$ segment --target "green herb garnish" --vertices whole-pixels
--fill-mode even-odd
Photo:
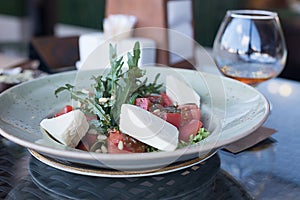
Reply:
[[[92,120],[91,123],[97,129],[106,134],[108,129],[117,128],[122,104],[129,103],[133,104],[136,97],[149,95],[153,93],[159,93],[159,92],[163,84],[157,84],[159,73],[155,78],[154,83],[148,83],[146,78],[142,81],[146,71],[141,69],[138,66],[138,62],[140,58],[140,47],[139,42],[136,42],[133,49],[133,55],[130,53],[127,54],[127,63],[129,68],[123,73],[123,57],[118,58],[116,48],[116,46],[109,45],[110,63],[111,67],[109,71],[106,75],[101,75],[92,77],[95,83],[91,85],[92,91],[94,95],[91,98],[90,94],[85,92],[76,90],[74,86],[69,84],[58,88],[55,92],[56,97],[61,91],[67,91],[71,94],[71,98],[80,102],[82,111],[89,115],[97,115],[98,120]]]
[[[207,136],[208,138],[209,132],[204,128],[200,128],[198,131],[198,132],[195,137],[192,137],[191,135],[190,140],[190,144],[194,144],[197,143],[202,140],[206,138]]]
[[[190,136],[189,141],[187,142],[181,140],[179,143],[178,147],[180,148],[190,145],[195,144],[208,137],[210,133],[208,130],[203,127],[201,128],[200,128],[195,136],[191,135]]]

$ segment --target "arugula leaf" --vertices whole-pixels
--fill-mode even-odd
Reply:
[[[127,55],[128,59],[127,63],[129,67],[129,68],[123,75],[119,80],[116,90],[115,102],[112,107],[112,115],[115,121],[118,123],[122,104],[129,103],[132,95],[144,84],[139,79],[145,75],[145,71],[139,68],[138,65],[138,61],[140,57],[139,43],[137,42],[136,41],[134,48],[133,54],[132,56],[129,52]]]
[[[110,116],[107,114],[105,112],[101,106],[92,98],[90,98],[89,94],[81,91],[78,91],[74,90],[74,86],[70,85],[71,84],[66,84],[65,86],[58,88],[55,92],[56,97],[58,94],[59,93],[66,90],[70,92],[71,96],[71,98],[81,103],[81,110],[87,114],[95,114],[100,119],[99,122],[99,127],[108,128],[110,128],[111,120]]]
[[[113,98],[116,94],[116,88],[119,80],[122,76],[122,68],[124,63],[123,60],[122,62],[123,58],[122,56],[119,60],[117,57],[117,52],[116,45],[114,48],[110,43],[110,60],[111,68],[106,78],[107,82],[107,85],[106,90],[110,92],[110,96],[113,96]]]
[[[163,85],[164,84],[157,84],[157,82],[160,76],[159,72],[155,77],[154,82],[152,83],[146,84],[147,83],[147,77],[144,82],[145,84],[142,85],[141,86],[136,93],[136,96],[139,97],[143,97],[150,96],[152,94],[159,94]]]
[[[134,68],[136,68],[138,66],[138,62],[140,58],[140,46],[139,42],[136,42],[133,49],[133,57],[128,51],[127,55],[128,59],[127,65],[128,63],[129,69]]]
[[[57,89],[56,89],[54,93],[57,98],[59,96],[57,95],[63,91],[68,90],[66,91],[70,91],[75,87],[69,84],[65,84],[65,86],[60,87]]]

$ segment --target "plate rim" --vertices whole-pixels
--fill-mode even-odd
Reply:
[[[75,165],[73,166],[59,162],[60,161],[43,155],[31,149],[27,149],[32,156],[38,160],[56,169],[68,172],[75,174],[91,176],[99,177],[114,178],[132,178],[152,176],[161,175],[182,170],[204,162],[208,159],[215,155],[218,151],[213,151],[208,154],[207,155],[178,163],[172,163],[168,166],[161,168],[155,168],[147,170],[140,170],[120,171],[108,168],[95,167],[94,169],[88,168],[90,166],[85,164],[86,168]]]

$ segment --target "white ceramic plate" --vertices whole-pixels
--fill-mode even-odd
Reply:
[[[144,170],[163,167],[167,166],[172,163],[185,161],[199,157],[204,157],[222,147],[248,135],[262,125],[269,113],[269,106],[268,102],[262,94],[258,92],[255,88],[227,78],[189,70],[158,67],[146,67],[147,76],[151,81],[159,71],[161,75],[161,81],[164,82],[165,75],[172,73],[186,80],[201,95],[201,106],[202,118],[205,127],[209,129],[211,135],[200,143],[183,148],[170,152],[140,153],[130,154],[107,154],[86,152],[67,147],[56,142],[41,132],[39,124],[41,120],[61,109],[65,105],[70,103],[70,97],[67,93],[63,93],[57,99],[54,95],[54,90],[66,83],[89,86],[91,82],[90,78],[93,75],[102,73],[101,70],[76,73],[76,71],[52,75],[22,84],[7,90],[0,95],[0,133],[6,138],[16,143],[33,150],[43,155],[59,160],[99,167],[108,169],[112,168],[120,170]]]

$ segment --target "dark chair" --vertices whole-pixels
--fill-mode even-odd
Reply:
[[[42,37],[37,37],[32,39],[29,46],[29,58],[35,60],[39,60],[40,62],[39,70],[49,73],[54,73],[76,69],[75,64],[79,59],[79,49],[78,42],[79,36],[66,37],[44,36]]]

